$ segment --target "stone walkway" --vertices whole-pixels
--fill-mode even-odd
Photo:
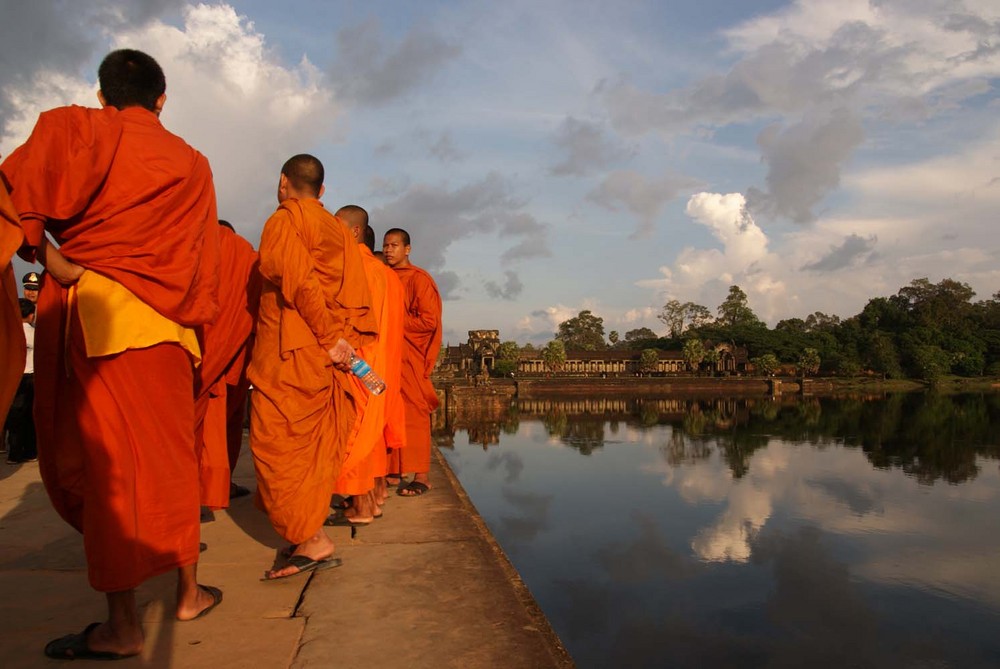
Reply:
[[[392,664],[414,669],[426,667],[572,667],[571,660],[438,452],[430,473],[436,488],[420,498],[391,497],[382,518],[359,530],[352,540],[350,528],[328,528],[345,563],[340,568],[275,583],[259,582],[264,570],[272,565],[282,542],[249,498],[242,498],[202,527],[202,540],[208,544],[199,567],[199,582],[219,586],[226,595],[221,605],[202,620],[180,623],[172,618],[175,576],[168,574],[149,581],[137,591],[146,633],[146,648],[140,657],[115,663],[115,667],[307,668],[311,667],[364,668]],[[53,512],[40,481],[37,464],[0,465],[0,621],[0,664],[4,669],[66,666],[65,662],[48,660],[41,652],[46,642],[104,618],[103,597],[88,588],[81,538]],[[237,482],[253,487],[252,459],[244,451],[236,477]]]

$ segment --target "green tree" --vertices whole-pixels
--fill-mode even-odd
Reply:
[[[806,348],[798,358],[797,365],[803,375],[815,374],[819,371],[821,360],[819,353],[815,348]]]
[[[575,317],[563,322],[559,325],[558,332],[555,337],[564,344],[567,349],[574,350],[600,350],[606,348],[603,319],[593,314],[588,310],[583,310]]]
[[[543,349],[541,355],[542,359],[551,371],[556,371],[562,368],[566,360],[566,348],[562,340],[555,339],[547,344]]]
[[[756,316],[748,304],[748,296],[737,284],[729,287],[729,292],[726,298],[720,305],[717,310],[718,315],[717,322],[722,325],[731,327],[744,326],[760,327],[765,324]]]
[[[678,299],[671,299],[662,309],[657,318],[667,325],[669,336],[678,339],[687,329],[700,327],[712,321],[712,315],[708,308],[692,302],[681,303]]]
[[[683,357],[690,371],[696,371],[704,358],[705,354],[705,350],[704,346],[700,340],[692,338],[685,341],[682,351]]]
[[[493,368],[492,372],[493,376],[506,377],[517,370],[517,363],[520,353],[520,349],[516,342],[512,341],[507,341],[500,344],[497,349]]]
[[[792,318],[778,321],[774,329],[779,332],[784,332],[796,334],[802,334],[807,332],[806,321],[800,318]]]
[[[703,362],[708,365],[711,374],[714,374],[716,370],[716,366],[721,358],[720,352],[715,348],[710,348],[705,351]]]
[[[657,371],[659,360],[659,351],[656,349],[647,349],[642,350],[640,357],[640,370],[643,372],[649,373]]]
[[[496,359],[501,360],[518,360],[519,356],[521,350],[516,342],[512,341],[501,342],[497,349]]]
[[[760,356],[752,358],[750,361],[754,366],[762,375],[769,376],[773,375],[780,365],[778,358],[773,353],[766,353]]]
[[[625,333],[624,341],[622,343],[624,348],[631,349],[639,348],[643,343],[657,339],[657,335],[650,329],[645,327],[630,330]]]
[[[904,305],[917,322],[925,326],[941,328],[955,326],[971,311],[970,299],[976,295],[968,284],[945,278],[937,284],[933,284],[926,278],[912,280],[909,286],[900,289],[895,298]]]
[[[687,322],[688,320],[689,328],[699,328],[713,322],[714,318],[708,308],[702,305],[691,302],[685,303]]]
[[[818,311],[807,316],[804,322],[806,331],[811,332],[830,331],[840,324],[840,318],[835,315],[828,315]]]

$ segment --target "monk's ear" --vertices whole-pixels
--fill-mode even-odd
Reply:
[[[97,94],[97,98],[102,108],[108,106],[108,105],[102,91],[98,90]]]
[[[325,185],[321,185],[321,186],[318,193],[318,198],[316,199],[322,198],[325,192]]]
[[[155,105],[155,112],[158,116],[161,113],[163,108],[166,101],[166,94],[164,93],[157,98]]]

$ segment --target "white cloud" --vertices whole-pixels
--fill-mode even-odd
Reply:
[[[201,5],[185,7],[180,28],[156,20],[119,30],[112,36],[115,48],[139,46],[158,60],[167,75],[167,102],[162,117],[164,125],[207,156],[214,172],[220,216],[228,219],[256,245],[263,222],[276,206],[274,196],[279,168],[287,158],[317,144],[339,111],[329,91],[324,88],[320,74],[306,59],[292,69],[281,64],[249,20],[238,15],[230,5]],[[95,106],[95,73],[86,78],[59,73],[41,73],[30,87],[13,87],[11,97],[30,122],[47,107],[70,103]],[[29,123],[13,122],[2,140],[8,150],[25,140]]]
[[[209,158],[215,177],[220,216],[231,221],[256,245],[264,221],[277,205],[274,194],[280,167],[293,154],[310,151],[319,143],[340,111],[318,70],[304,58],[296,67],[285,67],[267,47],[263,34],[256,32],[252,23],[227,5],[198,5],[185,9],[183,26],[179,28],[156,22],[141,30],[116,36],[117,46],[141,44],[158,58],[167,75],[168,99],[163,115],[165,126],[185,139]]]

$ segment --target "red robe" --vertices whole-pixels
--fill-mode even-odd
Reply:
[[[198,465],[194,447],[193,372],[189,355],[177,344],[164,343],[101,357],[87,357],[77,311],[69,302],[69,291],[54,280],[46,280],[39,294],[35,346],[35,415],[41,475],[56,511],[83,534],[90,581],[95,589],[108,592],[132,589],[155,574],[197,562],[199,552]],[[206,158],[163,128],[155,114],[139,107],[129,109],[66,107],[43,113],[29,139],[0,165],[25,232],[28,259],[46,230],[55,238],[64,257],[120,284],[171,322],[193,327],[212,321],[217,314],[218,228],[212,175]]]
[[[245,399],[245,368],[249,361],[247,351],[252,344],[252,333],[261,287],[257,253],[247,241],[228,228],[220,227],[219,315],[213,323],[204,326],[202,333],[202,363],[195,373],[195,431],[200,470],[201,504],[214,509],[228,507],[231,466],[235,464],[238,448],[232,455],[227,425],[233,421],[234,438],[241,441]],[[230,401],[230,386],[235,400]]]
[[[2,181],[0,181],[0,349],[3,353],[3,367],[0,371],[0,416],[6,416],[23,374],[26,354],[26,346],[17,294],[16,282],[11,261],[14,254],[22,244],[23,234],[17,214]]]
[[[287,199],[266,222],[260,244],[260,270],[264,280],[257,321],[253,353],[248,375],[253,385],[250,441],[257,475],[256,503],[266,512],[276,531],[291,543],[300,543],[317,533],[328,515],[330,496],[343,459],[345,445],[355,419],[355,406],[362,396],[348,373],[334,368],[327,352],[342,337],[356,348],[374,340],[378,327],[370,308],[371,298],[358,248],[343,222],[325,210],[317,199]]]
[[[358,353],[387,384],[386,391],[376,397],[366,393],[359,380],[355,380],[367,401],[359,412],[348,443],[345,460],[333,491],[343,495],[361,495],[374,488],[374,478],[385,474],[385,444],[386,408],[388,397],[399,394],[399,372],[402,342],[402,295],[398,281],[393,272],[364,245],[359,244],[373,305],[378,321],[378,339],[358,349]]]
[[[436,285],[429,273],[418,267],[411,265],[403,268],[394,268],[405,289],[404,344],[402,359],[402,379],[401,386],[405,409],[406,431],[406,446],[400,450],[400,473],[427,473],[430,468],[431,438],[431,414],[437,409],[439,402],[430,378],[438,356],[442,338],[442,302]]]

